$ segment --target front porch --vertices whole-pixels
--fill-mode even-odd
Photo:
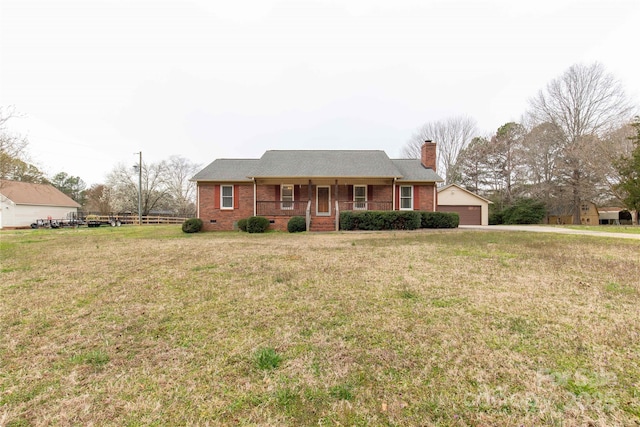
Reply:
[[[384,211],[393,210],[393,201],[361,201],[335,200],[332,205],[329,200],[322,200],[321,194],[321,201],[315,203],[311,200],[301,201],[286,201],[276,200],[256,201],[256,215],[265,217],[273,220],[282,219],[288,221],[291,217],[298,216],[304,217],[306,221],[306,227],[308,231],[337,231],[339,227],[340,212],[345,211],[364,211],[369,210]]]
[[[394,183],[392,179],[371,179],[365,180],[351,179],[347,180],[335,179],[306,179],[301,180],[255,179],[255,215],[267,217],[274,222],[276,228],[281,229],[288,219],[294,216],[301,216],[306,219],[307,231],[332,231],[338,229],[340,212],[352,210],[393,210]]]

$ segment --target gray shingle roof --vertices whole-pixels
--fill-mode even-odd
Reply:
[[[232,181],[236,182],[241,181],[251,181],[250,177],[260,159],[217,159],[195,175],[191,180],[196,181]]]
[[[195,175],[192,181],[249,181],[253,178],[317,178],[321,177],[342,178],[396,178],[406,181],[416,181],[439,182],[444,180],[431,169],[423,167],[420,160],[414,159],[391,160],[384,151],[378,150],[269,150],[259,159],[217,159]]]
[[[402,181],[427,181],[440,182],[444,181],[433,169],[424,167],[419,159],[393,159],[392,162],[400,172]]]
[[[397,169],[393,165],[384,151],[376,150],[269,150],[263,155],[258,166],[253,173],[253,177],[387,177],[391,178],[400,176]]]

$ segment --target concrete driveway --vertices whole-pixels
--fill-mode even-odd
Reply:
[[[640,234],[620,233],[597,231],[572,229],[560,227],[539,225],[493,225],[489,226],[471,225],[460,225],[460,229],[480,230],[489,231],[524,231],[533,232],[552,233],[595,236],[600,237],[605,237],[631,239],[640,240]]]

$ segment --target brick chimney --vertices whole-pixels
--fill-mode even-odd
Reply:
[[[436,151],[436,144],[430,140],[426,140],[424,144],[422,145],[421,150],[421,162],[424,167],[433,169],[434,172],[436,172],[436,164],[437,160]]]

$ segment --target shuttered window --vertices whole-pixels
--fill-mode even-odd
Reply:
[[[233,209],[234,205],[233,200],[234,202],[234,186],[230,185],[221,185],[221,201],[220,203],[221,209]]]

